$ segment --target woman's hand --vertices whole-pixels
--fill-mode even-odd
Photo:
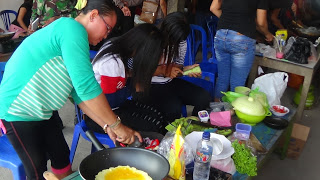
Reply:
[[[107,130],[107,134],[108,134],[110,138],[114,143],[115,145],[116,141],[117,135],[112,131],[110,127],[108,127]]]
[[[198,64],[194,64],[192,65],[186,66],[184,67],[184,71],[186,71],[194,68],[200,65]],[[189,73],[188,76],[191,77],[201,77],[201,73]]]
[[[178,67],[173,66],[171,69],[170,76],[168,76],[172,79],[182,75],[183,73],[183,71]]]
[[[116,140],[122,143],[129,144],[133,143],[135,141],[135,137],[136,135],[141,143],[143,141],[141,136],[138,132],[133,130],[130,128],[126,126],[121,123],[116,127],[111,130],[117,135],[117,136]]]

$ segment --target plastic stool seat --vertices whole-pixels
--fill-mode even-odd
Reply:
[[[7,138],[6,135],[2,135],[4,136],[0,137],[0,167],[9,168],[12,172],[14,180],[22,180],[26,179],[25,171],[22,163],[19,157],[11,144]]]

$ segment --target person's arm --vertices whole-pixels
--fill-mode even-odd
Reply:
[[[268,28],[267,19],[267,10],[261,9],[257,9],[257,13],[256,24],[257,30],[265,36],[266,41],[270,41],[269,42],[273,40],[273,35],[269,32]]]
[[[278,17],[281,9],[279,8],[272,10],[271,13],[271,21],[274,25],[280,29],[285,29],[283,25],[281,23],[279,18]]]
[[[167,5],[166,0],[160,0],[160,7],[164,15],[165,18],[167,15]]]
[[[102,92],[99,96],[90,100],[84,101],[83,102],[79,104],[79,107],[91,118],[98,124],[102,127],[104,127],[106,123],[110,126],[114,125],[117,121],[117,117],[113,112],[109,105],[108,101],[106,100],[105,96]],[[127,144],[131,144],[135,139],[136,135],[139,139],[142,143],[142,139],[141,135],[137,132],[125,126],[121,123],[120,124],[110,129],[117,135],[117,136],[116,140]]]
[[[27,9],[25,7],[21,7],[19,11],[19,14],[17,18],[17,21],[22,28],[27,31],[28,31],[28,28],[23,21],[23,19],[26,13],[27,13]]]
[[[222,12],[221,8],[222,2],[222,0],[213,0],[210,7],[210,11],[214,14],[219,18],[221,17]]]

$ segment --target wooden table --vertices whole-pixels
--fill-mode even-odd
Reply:
[[[319,67],[320,63],[320,60],[316,61],[310,62],[307,64],[299,64],[295,63],[285,60],[273,59],[264,57],[260,57],[256,56],[249,76],[248,82],[248,86],[249,88],[253,84],[254,80],[257,76],[258,66],[261,66],[270,68],[281,71],[297,74],[304,77],[303,87],[301,93],[300,102],[297,109],[297,113],[295,119],[296,120],[301,120],[302,117],[307,96],[312,80],[314,74]],[[320,48],[318,48],[318,51],[320,51]]]
[[[257,124],[257,125],[252,127],[252,131],[251,131],[266,149],[268,153],[264,154],[258,154],[257,159],[257,167],[258,169],[262,167],[264,163],[268,158],[276,147],[281,136],[287,134],[286,132],[291,129],[288,128],[284,130],[276,130],[268,127],[262,122]],[[77,171],[62,180],[83,180],[80,176],[78,171]],[[233,175],[232,179],[235,180],[241,180],[248,179],[251,177],[249,177],[245,174],[241,174],[237,172]],[[289,112],[286,116],[282,117],[290,122],[291,122],[296,113],[296,109],[290,109],[290,114]]]
[[[257,157],[257,168],[260,169],[268,159],[274,150],[277,146],[282,136],[286,136],[290,131],[291,133],[291,126],[289,125],[286,129],[282,130],[278,130],[267,127],[262,121],[255,126],[252,126],[252,131],[251,131],[265,148],[266,148],[267,152],[266,154],[258,154]],[[293,124],[295,115],[296,115],[296,109],[290,109],[290,112],[286,115],[282,117],[288,121],[289,121],[289,124]],[[245,174],[241,174],[237,172],[233,175],[233,180],[242,180],[251,179]]]

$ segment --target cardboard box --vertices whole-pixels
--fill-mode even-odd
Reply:
[[[303,150],[303,148],[307,140],[309,132],[310,132],[310,127],[309,127],[294,123],[292,132],[288,149],[287,153],[287,157],[297,160],[302,152]]]

